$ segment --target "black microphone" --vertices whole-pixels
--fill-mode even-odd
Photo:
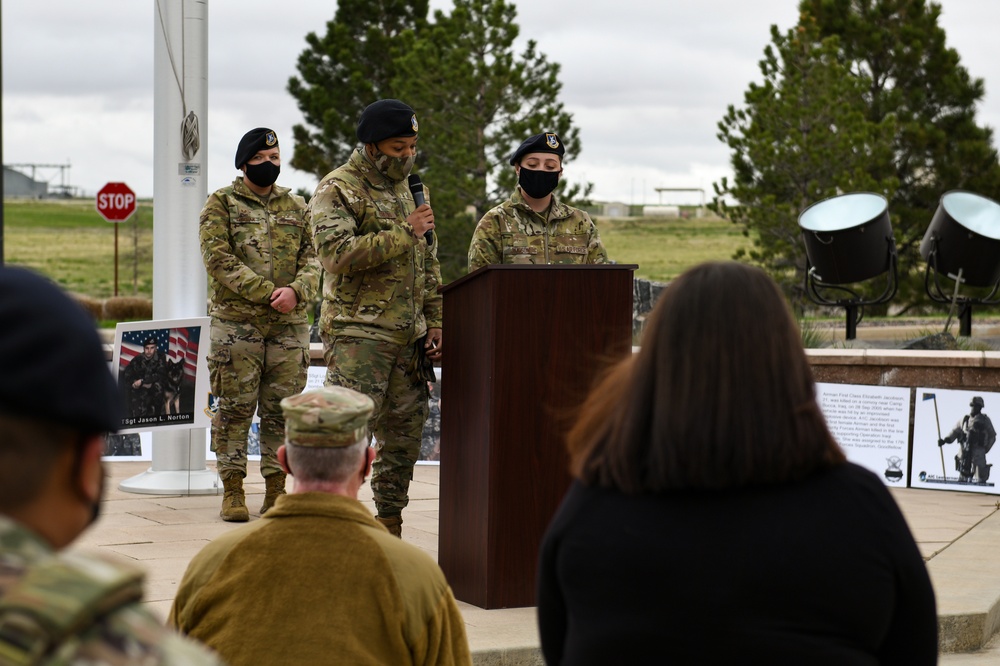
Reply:
[[[413,197],[416,207],[423,205],[425,201],[423,186],[419,176],[411,173],[408,177],[408,183],[409,189]],[[428,230],[424,235],[428,245],[433,244],[434,239],[432,230]]]

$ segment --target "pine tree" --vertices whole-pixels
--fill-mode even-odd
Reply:
[[[895,300],[904,309],[925,301],[922,274],[926,265],[919,253],[920,243],[943,194],[954,189],[968,190],[995,199],[1000,199],[1000,167],[991,129],[975,123],[975,106],[984,98],[983,80],[970,77],[957,52],[947,46],[945,31],[938,25],[941,5],[923,0],[801,0],[802,19],[815,22],[822,36],[839,36],[840,57],[855,78],[863,84],[867,118],[874,123],[896,118],[891,160],[872,160],[867,171],[877,180],[892,177],[899,183],[889,204],[892,217],[901,271],[908,273]]]
[[[396,75],[396,58],[411,44],[414,30],[419,31],[426,22],[429,0],[339,0],[334,18],[327,23],[325,37],[310,32],[306,37],[307,48],[300,54],[297,67],[300,76],[289,78],[288,91],[297,101],[306,123],[293,126],[295,149],[290,165],[321,178],[334,168],[346,162],[357,143],[355,132],[357,120],[364,107],[380,98],[397,97],[391,83]]]
[[[760,65],[763,83],[751,83],[744,96],[745,108],[730,106],[719,126],[719,137],[732,151],[733,180],[723,179],[717,186],[713,209],[744,227],[744,233],[753,240],[753,250],[736,256],[763,266],[783,287],[796,305],[804,305],[805,248],[797,218],[810,204],[849,191],[873,191],[890,196],[895,183],[891,176],[873,177],[868,171],[869,163],[890,161],[894,123],[891,117],[873,123],[866,116],[861,79],[851,76],[839,59],[839,47],[837,37],[820,40],[816,26],[807,20],[783,35],[775,25],[771,29],[771,45],[766,47]]]
[[[468,248],[474,226],[484,212],[507,197],[514,186],[513,168],[507,162],[512,151],[528,136],[545,131],[557,132],[566,147],[565,161],[579,153],[578,131],[560,100],[559,65],[548,60],[531,39],[519,55],[513,51],[519,33],[514,6],[502,0],[456,0],[450,15],[436,10],[433,23],[418,31],[413,45],[397,60],[394,87],[415,109],[421,124],[418,163],[423,181],[430,187],[440,245],[438,252],[446,282],[465,274]]]

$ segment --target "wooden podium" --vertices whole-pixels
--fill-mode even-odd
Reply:
[[[633,272],[637,265],[491,265],[444,286],[444,352],[442,370],[442,418],[438,561],[458,599],[485,609],[536,605],[535,582],[540,541],[570,482],[564,436],[570,425],[573,409],[582,401],[599,371],[631,352]]]

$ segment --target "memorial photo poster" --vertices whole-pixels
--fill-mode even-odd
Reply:
[[[125,409],[119,434],[170,428],[207,428],[210,423],[210,390],[206,356],[209,344],[209,317],[120,323],[116,327],[112,367],[125,400]]]
[[[908,478],[908,451],[910,388],[827,383],[817,383],[817,398],[829,429],[849,460],[875,473],[889,486],[907,487]]]
[[[1000,460],[1000,447],[995,447],[996,434],[994,418],[1000,414],[1000,393],[977,391],[918,387],[915,402],[911,487],[915,488],[998,494],[997,479],[991,475],[991,467]],[[939,440],[947,441],[943,446],[939,446]]]

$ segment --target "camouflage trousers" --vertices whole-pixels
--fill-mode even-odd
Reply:
[[[247,322],[224,320],[213,317],[211,324],[211,349],[208,360],[212,393],[218,398],[218,410],[213,417],[211,447],[216,454],[218,471],[222,477],[233,470],[245,478],[247,466],[247,440],[255,409],[260,417],[260,471],[264,478],[281,471],[275,454],[284,441],[284,418],[279,404],[282,398],[302,392],[306,384],[309,360],[308,323],[286,324],[265,321]]]
[[[354,337],[330,337],[323,335],[325,361],[328,368],[324,384],[349,387],[370,396],[376,405],[369,426],[375,438],[376,453],[371,483],[378,515],[385,517],[399,515],[408,502],[408,488],[420,450],[423,426],[428,414],[428,385],[416,372],[416,344],[404,345]]]

